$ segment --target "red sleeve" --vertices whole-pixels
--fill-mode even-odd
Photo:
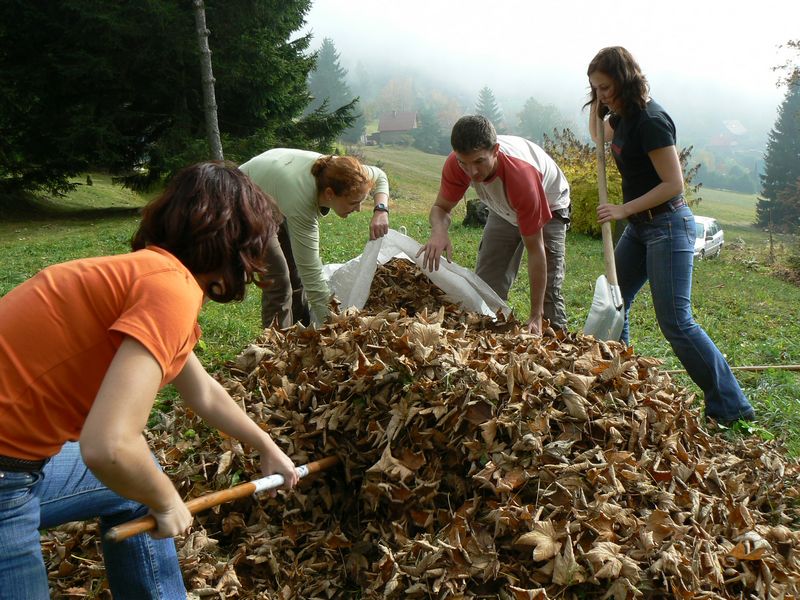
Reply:
[[[552,217],[542,181],[542,174],[530,163],[507,155],[503,165],[503,179],[508,200],[511,206],[516,212],[520,232],[523,236],[532,235],[538,232]]]
[[[443,167],[440,188],[440,193],[442,197],[451,202],[456,203],[462,199],[470,184],[470,178],[459,166],[454,152],[451,152],[447,158]]]

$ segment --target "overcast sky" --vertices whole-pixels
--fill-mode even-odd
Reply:
[[[587,91],[586,66],[599,48],[622,44],[634,54],[651,83],[651,94],[669,109],[671,101],[706,107],[719,104],[721,110],[735,111],[737,106],[759,106],[771,124],[786,90],[776,88],[777,74],[771,69],[791,55],[777,46],[800,36],[800,0],[694,0],[589,2],[569,0],[315,0],[306,20],[316,49],[325,37],[332,38],[341,57],[340,64],[352,74],[359,63],[370,69],[404,67],[429,74],[444,82],[458,85],[476,98],[480,88],[488,84],[498,97],[520,95],[524,98],[533,96],[541,102],[581,107]]]

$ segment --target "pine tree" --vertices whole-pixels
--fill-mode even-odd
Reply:
[[[326,100],[331,108],[338,108],[347,104],[354,99],[346,82],[347,71],[339,65],[340,55],[336,49],[333,40],[326,37],[317,53],[315,69],[309,74],[308,85],[309,91],[313,99],[308,108],[308,112],[315,110],[321,106]]]
[[[518,115],[519,121],[519,135],[520,135],[543,146],[545,135],[553,135],[554,130],[569,128],[570,124],[553,104],[543,105],[534,98],[530,96]]]
[[[499,107],[492,90],[488,86],[484,86],[480,91],[478,101],[475,109],[477,114],[486,117],[495,127],[500,132],[503,117],[502,112]]]
[[[347,72],[340,64],[340,56],[332,39],[326,37],[317,53],[315,69],[309,74],[308,85],[309,91],[313,99],[306,112],[317,110],[326,102],[328,107],[335,109],[350,105],[355,118],[352,125],[342,132],[341,137],[346,142],[355,143],[359,141],[366,127],[366,120],[358,98],[353,96],[346,82]]]
[[[413,133],[413,146],[421,151],[433,154],[446,155],[451,151],[450,142],[448,133],[444,132],[435,112],[431,107],[425,106],[418,113],[419,126]]]
[[[779,229],[792,230],[800,224],[800,206],[794,194],[785,194],[787,190],[794,189],[800,174],[800,81],[789,81],[786,97],[779,110],[776,122],[769,135],[764,163],[765,170],[761,177],[762,183],[762,196],[759,200],[756,209],[758,225],[763,226],[773,225]]]

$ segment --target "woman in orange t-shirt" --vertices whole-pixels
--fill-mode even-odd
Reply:
[[[187,405],[208,423],[259,451],[264,474],[281,473],[289,490],[299,480],[292,461],[203,368],[192,350],[200,335],[197,318],[205,299],[227,302],[244,298],[245,286],[263,273],[265,249],[279,218],[273,202],[247,176],[230,163],[205,162],[179,172],[162,195],[146,207],[130,254],[78,260],[49,267],[0,298],[0,441],[0,598],[49,598],[47,575],[41,552],[38,529],[99,516],[102,531],[147,512],[157,520],[157,532],[103,545],[105,565],[114,600],[133,598],[186,599],[172,536],[187,530],[193,519],[172,483],[155,462],[143,434],[158,389],[172,382]]]

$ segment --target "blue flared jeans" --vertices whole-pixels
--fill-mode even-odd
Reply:
[[[69,443],[38,472],[0,471],[0,600],[45,600],[50,598],[47,574],[41,550],[39,529],[52,527],[63,523],[99,517],[101,534],[118,524],[146,514],[147,507],[117,495],[99,482],[83,463],[78,443]],[[173,539],[154,539],[144,533],[117,543],[103,541],[104,563],[114,600],[154,599],[165,600],[185,600],[186,593]]]
[[[634,298],[648,280],[659,327],[688,374],[704,393],[706,416],[726,424],[741,417],[752,417],[754,412],[721,352],[701,327],[695,322],[692,314],[691,297],[695,228],[695,221],[690,209],[685,206],[658,214],[650,221],[628,224],[615,249],[615,258],[619,283],[625,305],[625,321],[620,341],[629,344],[629,314]]]

